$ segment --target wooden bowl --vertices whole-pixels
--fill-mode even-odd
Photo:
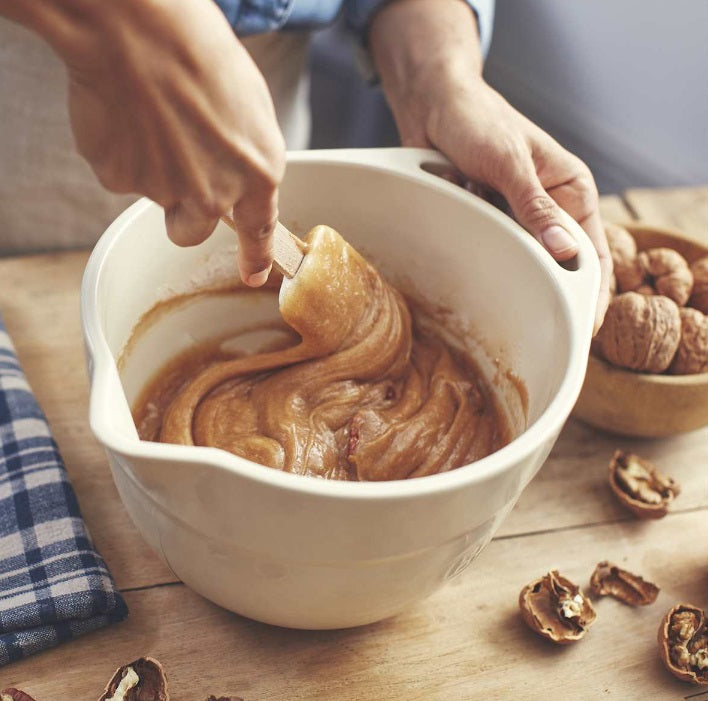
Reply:
[[[573,412],[574,416],[596,427],[615,434],[643,437],[660,437],[693,430],[708,425],[708,373],[688,375],[672,375],[640,373],[614,367],[591,353],[583,387]],[[671,230],[634,223],[622,225],[635,237],[639,251],[656,247],[669,247],[679,252],[690,263],[708,254],[708,247]]]

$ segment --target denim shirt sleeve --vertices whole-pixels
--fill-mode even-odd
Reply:
[[[485,57],[491,45],[495,0],[464,0],[474,12],[477,18],[482,53]],[[363,31],[367,25],[372,14],[388,0],[344,0],[345,12],[348,22],[355,30]]]

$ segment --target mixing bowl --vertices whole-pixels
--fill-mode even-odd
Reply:
[[[517,436],[507,446],[478,462],[444,473],[411,480],[361,483],[328,481],[276,471],[214,448],[170,445],[139,440],[129,408],[146,382],[166,360],[195,342],[278,315],[276,305],[266,296],[249,296],[239,305],[213,294],[194,304],[177,304],[128,345],[135,324],[157,301],[222,282],[236,275],[233,234],[222,226],[202,245],[184,250],[171,244],[165,234],[162,209],[144,199],[121,214],[100,239],[87,265],[82,288],[82,315],[91,381],[90,424],[105,449],[121,499],[139,531],[184,583],[219,605],[260,621],[291,627],[321,629],[354,626],[383,619],[419,600],[465,569],[486,544],[548,455],[579,393],[586,366],[599,283],[599,266],[592,246],[577,226],[567,223],[579,240],[578,262],[571,270],[556,264],[542,247],[506,215],[463,189],[423,169],[444,161],[436,152],[414,149],[291,152],[280,196],[281,219],[298,233],[323,222],[337,229],[412,297],[425,300],[445,317],[451,340],[468,347],[507,413]]]

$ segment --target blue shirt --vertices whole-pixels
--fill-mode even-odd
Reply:
[[[216,0],[238,35],[256,34],[286,29],[312,29],[324,26],[332,22],[342,9],[349,24],[357,31],[363,31],[372,15],[387,0]],[[477,17],[483,53],[487,52],[491,40],[494,4],[494,0],[464,0],[473,10]]]

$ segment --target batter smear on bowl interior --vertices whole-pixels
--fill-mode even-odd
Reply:
[[[510,440],[508,425],[469,362],[453,352],[439,339],[415,327],[405,298],[334,230],[319,225],[304,238],[309,249],[295,278],[284,281],[280,296],[280,311],[283,319],[302,339],[286,349],[227,359],[206,352],[199,362],[173,366],[159,374],[140,396],[134,413],[141,438],[171,443],[218,447],[264,465],[299,474],[344,480],[392,480],[433,474],[468,464],[495,451]]]

